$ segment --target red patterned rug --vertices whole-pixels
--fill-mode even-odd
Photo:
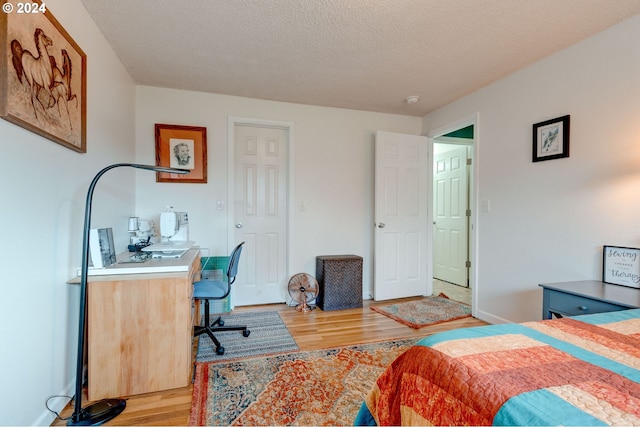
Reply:
[[[361,403],[379,375],[399,354],[409,348],[418,339],[408,339],[367,344],[324,350],[291,353],[226,362],[197,363],[193,391],[192,405],[189,425],[242,425],[265,426],[300,425],[312,426],[331,425],[352,425]]]
[[[387,305],[371,306],[370,308],[375,311],[413,328],[418,329],[427,326],[468,317],[471,317],[471,308],[469,305],[449,299],[443,292],[437,296],[433,296],[418,300]]]

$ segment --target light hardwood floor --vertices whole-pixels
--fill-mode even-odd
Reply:
[[[312,350],[394,339],[425,336],[438,332],[457,328],[486,325],[482,321],[472,318],[468,318],[439,324],[415,330],[371,310],[369,306],[416,299],[420,298],[409,298],[405,299],[381,302],[365,301],[363,308],[330,311],[314,310],[308,313],[301,313],[284,304],[246,307],[239,307],[234,311],[277,310],[280,314],[301,351]],[[191,405],[192,387],[177,389],[128,397],[126,411],[105,425],[153,425],[176,426],[187,425]],[[71,414],[72,409],[68,407],[60,414],[66,418]],[[446,283],[442,289],[437,292],[443,291],[453,299],[458,299],[447,293]],[[65,421],[57,420],[51,425],[66,425]],[[466,292],[462,289],[454,289],[458,292]],[[85,401],[83,406],[90,402]]]

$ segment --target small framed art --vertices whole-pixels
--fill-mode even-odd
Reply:
[[[533,162],[569,157],[570,118],[570,115],[560,117],[535,124],[533,126]]]
[[[602,281],[606,283],[626,286],[636,288],[640,288],[640,249],[636,248],[609,246],[603,246],[603,276]]]
[[[187,126],[166,124],[155,124],[155,135],[156,165],[158,166],[187,169],[192,172],[185,174],[175,174],[160,172],[156,172],[156,182],[198,183],[207,183],[207,160],[206,127]]]

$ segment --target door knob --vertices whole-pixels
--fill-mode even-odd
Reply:
[[[383,228],[385,227],[385,223],[378,223],[378,228]]]
[[[243,227],[243,224],[241,222],[237,222],[239,223],[236,223],[235,227],[239,229]]]

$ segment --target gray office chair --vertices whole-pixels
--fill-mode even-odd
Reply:
[[[225,331],[242,331],[243,337],[248,337],[250,333],[246,326],[225,326],[224,322],[220,316],[210,324],[210,311],[209,300],[218,300],[225,299],[229,294],[231,290],[231,286],[234,282],[237,274],[239,259],[245,242],[241,242],[233,251],[230,256],[226,273],[227,281],[202,280],[194,283],[194,298],[198,300],[204,300],[205,305],[204,326],[194,326],[194,336],[198,336],[206,333],[211,339],[216,346],[216,353],[223,356],[225,349],[214,335],[214,332]]]

